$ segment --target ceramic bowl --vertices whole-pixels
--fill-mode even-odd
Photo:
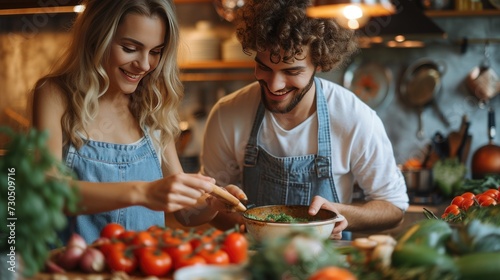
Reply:
[[[314,216],[308,215],[308,210],[309,206],[297,205],[272,205],[268,206],[260,206],[249,209],[243,213],[246,228],[248,233],[253,240],[258,242],[288,235],[292,231],[310,231],[321,239],[325,239],[329,238],[336,222],[342,221],[344,217],[328,210],[322,209]],[[285,214],[297,220],[307,220],[298,222],[281,222],[265,221],[270,214]]]

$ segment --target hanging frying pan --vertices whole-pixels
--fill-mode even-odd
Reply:
[[[400,87],[400,94],[403,102],[417,110],[419,115],[419,122],[417,136],[420,140],[424,138],[424,133],[422,115],[424,108],[429,105],[432,105],[445,125],[449,127],[449,123],[437,104],[436,99],[441,90],[441,78],[445,71],[445,67],[429,60],[419,60],[408,68],[405,72]]]

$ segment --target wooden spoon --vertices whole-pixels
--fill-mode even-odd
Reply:
[[[449,157],[452,158],[457,157],[458,155],[459,148],[466,130],[466,126],[468,122],[468,118],[467,115],[463,115],[462,120],[460,127],[458,131],[453,131],[448,135],[449,149]]]
[[[241,201],[224,189],[214,184],[212,184],[212,190],[211,194],[226,201],[229,204],[235,207],[236,210],[242,212],[246,211],[247,209],[241,202]]]

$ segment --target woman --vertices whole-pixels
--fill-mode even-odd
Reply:
[[[183,88],[178,76],[177,53],[179,34],[172,0],[88,0],[83,3],[87,9],[77,17],[72,29],[72,40],[64,57],[53,72],[38,81],[34,90],[33,109],[33,123],[35,128],[49,131],[48,145],[53,154],[74,171],[78,179],[75,184],[81,195],[81,210],[76,216],[70,217],[69,227],[62,239],[66,243],[70,230],[79,233],[88,242],[95,240],[103,226],[111,222],[121,223],[128,230],[142,230],[152,225],[164,225],[164,212],[173,212],[188,206],[192,206],[210,191],[214,179],[196,174],[183,174],[175,147],[175,140],[179,132],[177,109],[182,97]]]

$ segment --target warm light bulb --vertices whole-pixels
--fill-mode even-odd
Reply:
[[[404,42],[406,40],[405,36],[401,35],[397,35],[399,36],[395,36],[394,40],[397,42]]]
[[[85,9],[85,5],[76,5],[75,7],[74,5],[73,11],[76,13],[82,13]]]
[[[355,5],[347,5],[342,11],[343,16],[348,19],[358,19],[362,17],[363,16],[363,12],[361,8],[359,6]]]
[[[340,25],[346,28],[353,29],[358,29],[366,24],[370,17],[367,15],[359,5],[346,5],[341,11],[335,18]]]

